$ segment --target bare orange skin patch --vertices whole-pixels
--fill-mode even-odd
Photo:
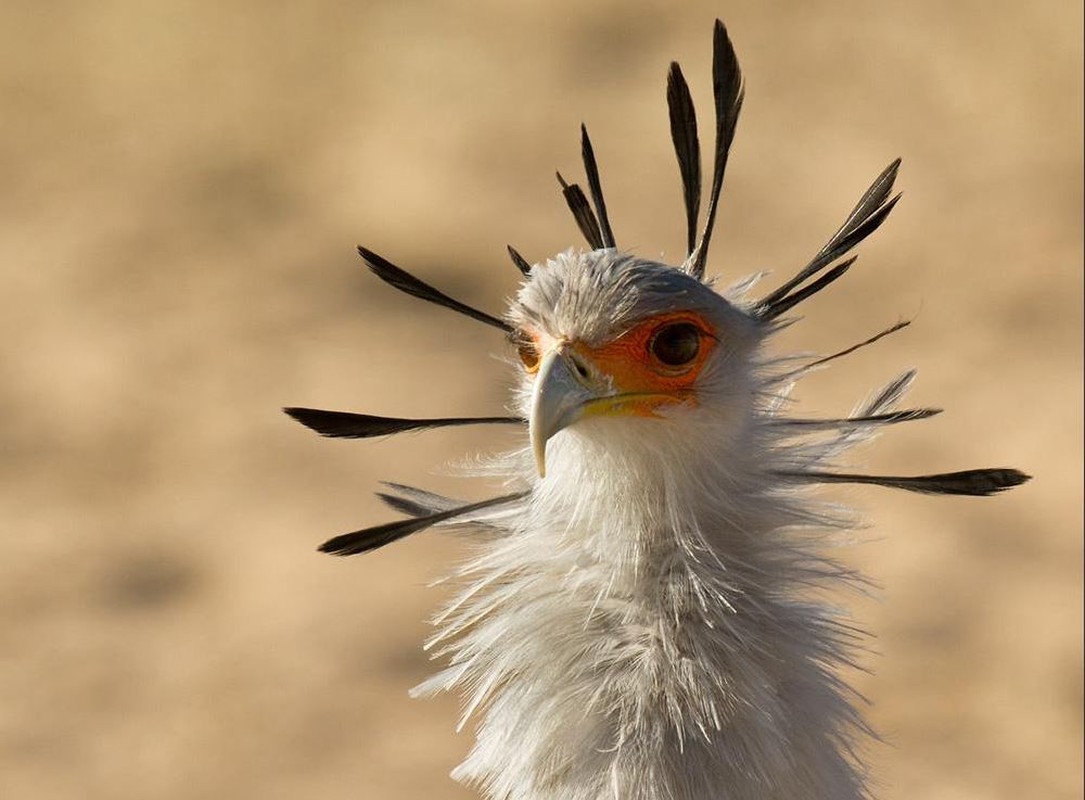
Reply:
[[[575,341],[558,341],[545,336],[532,335],[531,340],[518,343],[518,350],[526,370],[532,374],[537,371],[541,352],[563,346],[592,373],[590,378],[609,384],[606,393],[584,407],[585,415],[626,415],[658,417],[657,408],[677,404],[697,405],[693,386],[718,342],[711,328],[703,318],[692,312],[673,312],[646,319],[610,342],[597,346]]]

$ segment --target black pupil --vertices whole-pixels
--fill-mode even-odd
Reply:
[[[662,363],[669,366],[679,366],[687,364],[697,356],[700,344],[700,330],[691,323],[679,323],[663,327],[651,340],[650,349],[652,354]]]

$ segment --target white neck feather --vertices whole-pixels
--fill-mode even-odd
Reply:
[[[417,689],[420,693],[458,689],[467,694],[465,717],[477,715],[477,742],[454,776],[501,800],[732,800],[865,797],[862,778],[846,752],[861,723],[834,671],[847,659],[852,635],[812,593],[824,582],[841,580],[842,570],[817,554],[812,523],[833,527],[835,522],[780,488],[765,490],[764,471],[773,465],[766,424],[755,419],[734,433],[733,443],[707,442],[697,425],[682,425],[684,441],[660,440],[651,420],[586,421],[552,439],[548,451],[549,477],[536,483],[528,505],[491,523],[499,529],[457,573],[467,588],[440,617],[432,645],[451,657],[451,666]],[[723,464],[719,453],[747,454]]]

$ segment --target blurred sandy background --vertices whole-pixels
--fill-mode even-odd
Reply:
[[[807,317],[779,346],[829,352],[904,316],[917,318],[912,328],[844,362],[802,392],[807,412],[838,412],[909,364],[921,370],[913,402],[947,408],[942,418],[893,431],[864,455],[871,469],[921,471],[1014,464],[1037,476],[1029,486],[993,500],[928,498],[860,488],[839,495],[869,511],[872,528],[846,557],[882,586],[879,599],[847,599],[877,641],[857,684],[873,703],[868,715],[889,743],[869,751],[883,798],[1074,798],[1082,794],[1082,7],[1075,2],[747,3],[240,3],[108,1],[0,5],[0,521],[0,798],[467,798],[446,776],[470,743],[453,733],[456,700],[411,702],[405,692],[431,670],[419,646],[443,590],[424,588],[457,554],[457,543],[427,534],[362,559],[336,561],[313,552],[324,537],[391,517],[370,496],[382,477],[479,498],[488,487],[435,474],[435,466],[513,443],[511,435],[473,429],[362,443],[323,441],[279,413],[290,404],[407,415],[501,413],[507,384],[500,337],[481,325],[398,295],[366,275],[352,248],[362,242],[467,301],[498,311],[518,277],[503,251],[509,241],[534,260],[580,241],[553,181],[554,167],[579,176],[577,124],[590,124],[619,241],[650,257],[680,258],[684,225],[662,91],[668,60],[681,59],[706,125],[710,115],[710,24],[717,14],[728,23],[747,77],[747,101],[731,163],[710,270],[734,277],[771,267],[770,287],[806,262],[885,163],[901,154],[904,200],[845,281],[803,307]]]

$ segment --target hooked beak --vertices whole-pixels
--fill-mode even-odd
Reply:
[[[539,477],[546,476],[546,444],[555,434],[586,416],[619,417],[655,417],[666,416],[659,409],[670,405],[690,402],[688,395],[674,390],[653,392],[653,387],[630,386],[624,375],[601,368],[596,360],[582,354],[575,344],[563,342],[542,355],[536,375],[529,413],[529,437]]]
[[[563,345],[544,353],[535,380],[529,417],[529,437],[539,476],[545,478],[546,470],[545,458],[546,444],[550,438],[582,417],[588,403],[599,398],[600,394],[586,374],[586,370],[567,346]]]

